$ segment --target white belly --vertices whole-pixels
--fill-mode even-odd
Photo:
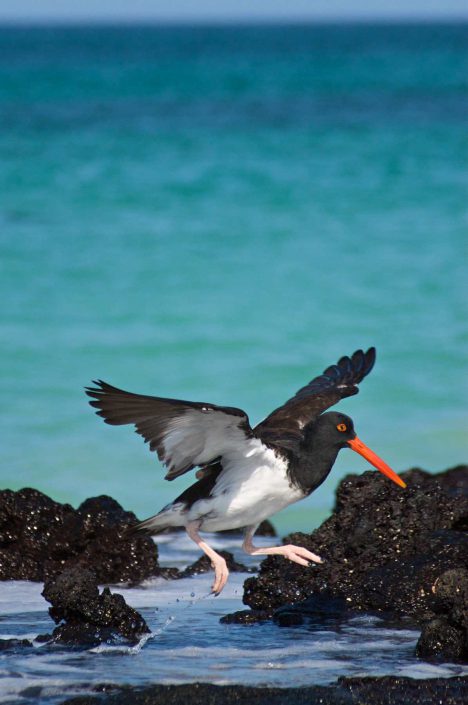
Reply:
[[[212,531],[238,528],[259,523],[289,505],[303,498],[305,494],[298,488],[291,486],[286,472],[287,466],[285,461],[277,456],[273,450],[267,448],[257,439],[251,439],[249,450],[241,459],[239,455],[223,458],[223,471],[218,478],[211,497],[195,502],[190,509],[187,517],[189,521],[201,520],[201,530]]]

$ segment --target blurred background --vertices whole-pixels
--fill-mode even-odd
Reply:
[[[462,3],[399,2],[349,3],[238,3],[190,2],[36,3],[22,1],[0,8],[0,291],[1,329],[0,483],[13,490],[30,485],[75,506],[88,496],[110,494],[142,518],[156,512],[193,480],[187,477],[166,484],[158,461],[129,427],[106,427],[87,404],[82,388],[97,377],[132,391],[243,407],[254,424],[340,356],[374,344],[379,352],[376,368],[361,386],[361,393],[338,407],[353,417],[359,436],[398,472],[416,465],[435,472],[466,460],[466,287],[463,282],[466,193],[465,129],[468,25]],[[330,511],[337,482],[347,471],[360,472],[368,467],[361,457],[343,451],[326,483],[308,500],[283,512],[275,521],[281,531],[312,528]]]

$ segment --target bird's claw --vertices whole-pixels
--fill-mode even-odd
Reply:
[[[279,548],[281,548],[280,554],[283,555],[291,561],[307,567],[310,565],[310,562],[319,563],[324,563],[321,557],[311,552],[303,547],[292,545],[287,545]]]
[[[213,564],[213,568],[215,569],[215,579],[212,588],[211,592],[216,598],[221,593],[227,582],[229,576],[229,572],[226,564],[223,559],[223,563]]]

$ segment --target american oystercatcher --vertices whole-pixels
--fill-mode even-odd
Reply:
[[[213,532],[244,527],[245,533],[243,548],[250,555],[279,554],[298,564],[321,563],[320,557],[302,547],[292,545],[258,548],[253,545],[253,536],[260,522],[287,506],[308,496],[325,480],[341,448],[351,448],[400,486],[405,487],[403,480],[357,437],[352,419],[343,413],[333,412],[321,413],[341,399],[358,393],[357,385],[372,369],[377,354],[372,346],[366,353],[359,349],[351,357],[345,356],[297,392],[293,397],[252,429],[246,412],[238,408],[128,393],[99,380],[85,391],[93,399],[90,403],[109,425],[133,424],[167,469],[166,480],[172,480],[197,467],[197,481],[157,514],[135,526],[132,530],[152,535],[170,527],[184,527],[189,536],[211,560],[215,573],[213,592],[218,595],[225,585],[229,574],[225,560],[199,536],[199,530]]]

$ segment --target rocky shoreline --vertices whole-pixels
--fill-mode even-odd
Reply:
[[[39,491],[31,488],[25,488],[16,492],[9,490],[0,491],[0,580],[26,580],[44,582],[43,597],[52,604],[48,612],[57,625],[51,634],[39,635],[36,640],[86,648],[97,644],[123,641],[131,645],[137,643],[149,630],[141,615],[126,604],[124,598],[107,587],[99,594],[98,584],[123,584],[134,587],[149,578],[161,577],[170,580],[182,579],[208,572],[211,568],[208,558],[203,555],[183,570],[159,566],[157,546],[150,537],[128,536],[127,529],[139,521],[134,513],[125,510],[110,496],[101,496],[88,499],[75,510],[71,505],[58,503]],[[231,553],[221,551],[231,572],[253,572],[251,568],[235,561]],[[0,642],[0,649],[4,650],[31,647],[32,641],[11,639]],[[269,536],[274,535],[274,529],[270,522],[263,522],[259,533]]]
[[[43,582],[61,571],[73,566],[93,570],[99,583],[124,583],[137,584],[152,576],[163,574],[159,567],[157,546],[149,537],[126,537],[126,529],[137,522],[137,518],[133,512],[126,511],[111,497],[104,496],[88,499],[75,510],[71,505],[58,503],[36,489],[26,488],[16,492],[6,490],[0,491],[0,580],[29,580]]]
[[[464,677],[417,680],[409,678],[382,677],[378,678],[343,678],[329,686],[317,686],[290,688],[249,687],[240,685],[229,685],[221,686],[204,683],[199,683],[180,685],[153,685],[146,688],[122,688],[116,692],[108,686],[102,686],[97,689],[101,694],[75,697],[64,701],[60,705],[188,705],[270,705],[434,705],[439,702],[445,705],[466,705],[468,692],[468,677]]]
[[[381,615],[405,626],[417,624],[422,631],[415,654],[424,660],[466,663],[468,659],[468,466],[459,466],[433,476],[417,468],[402,474],[409,487],[402,491],[373,472],[344,478],[337,489],[336,504],[330,518],[310,534],[296,533],[285,539],[321,554],[325,563],[305,569],[274,555],[262,562],[258,575],[245,580],[243,601],[249,609],[223,616],[221,622],[243,624],[272,620],[280,627],[307,622],[322,628],[330,618],[339,619],[357,611]],[[132,512],[125,511],[114,499],[104,496],[87,500],[77,509],[55,502],[36,490],[25,489],[18,492],[0,491],[0,579],[45,581],[43,596],[51,603],[50,614],[56,625],[52,633],[37,638],[48,643],[85,648],[104,642],[136,644],[149,630],[141,615],[126,604],[122,596],[105,588],[100,594],[98,584],[123,583],[133,586],[154,575],[172,580],[209,571],[209,562],[204,556],[184,570],[159,566],[157,545],[146,537],[129,538],[125,530],[138,520]],[[75,705],[141,703],[211,703],[386,703],[460,703],[468,700],[468,678],[415,680],[388,676],[384,678],[340,679],[335,685],[284,689],[202,684],[140,688],[111,687],[106,697],[91,695],[66,701]],[[5,640],[1,648],[26,648],[32,644],[25,640]],[[248,570],[226,554],[231,570]],[[271,524],[264,531],[271,534]]]
[[[331,517],[310,534],[298,533],[286,537],[285,542],[303,546],[324,557],[325,563],[305,569],[275,555],[262,562],[258,576],[250,578],[244,584],[244,603],[251,609],[224,616],[223,623],[250,623],[272,619],[280,625],[298,624],[304,620],[353,611],[375,613],[401,620],[410,620],[422,629],[416,653],[423,659],[468,662],[468,466],[458,466],[435,476],[415,468],[401,475],[409,486],[403,491],[372,472],[344,477],[337,490],[336,504]]]

